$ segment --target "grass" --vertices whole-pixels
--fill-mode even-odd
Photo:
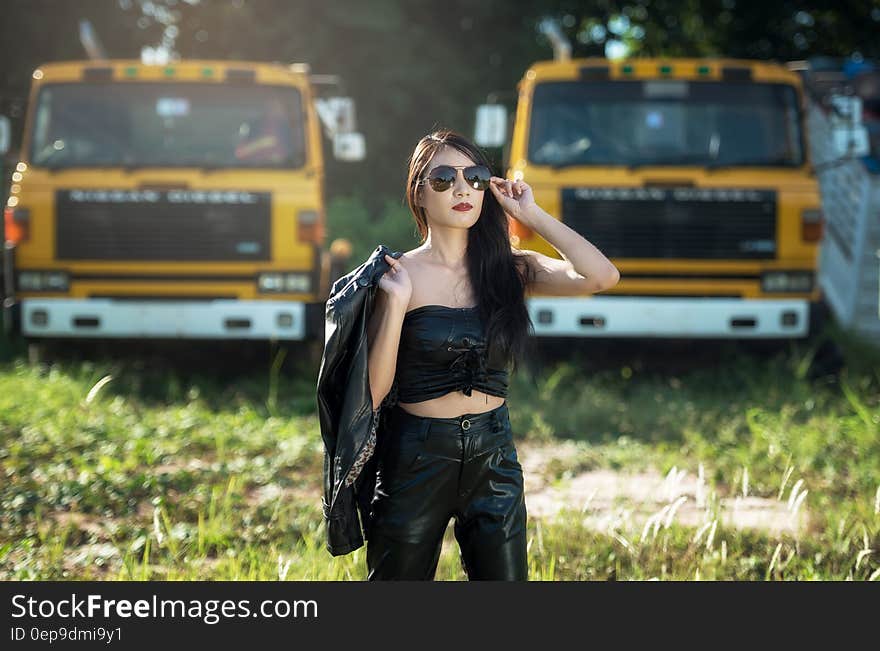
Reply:
[[[558,521],[529,520],[529,576],[534,580],[875,580],[880,578],[880,360],[832,327],[829,336],[843,348],[847,360],[838,374],[813,373],[818,342],[795,342],[758,355],[740,345],[712,344],[677,355],[669,347],[627,342],[617,359],[601,359],[612,346],[597,342],[567,346],[564,358],[524,367],[513,376],[510,399],[513,429],[519,441],[551,443],[560,439],[577,440],[581,452],[554,461],[546,470],[553,482],[590,468],[703,472],[708,497],[702,526],[687,527],[674,520],[675,504],[666,504],[644,528],[625,518],[603,531],[587,527],[581,510],[570,505]],[[212,368],[211,354],[203,357],[204,364],[158,364],[139,356],[64,359],[50,364],[29,365],[19,343],[0,342],[0,578],[8,580],[104,579],[167,580],[245,579],[360,580],[365,577],[365,548],[337,558],[327,554],[320,506],[322,446],[314,404],[315,367],[282,349],[234,372]],[[807,531],[799,536],[730,528],[718,514],[718,498],[737,494],[773,497],[809,514]],[[450,527],[436,579],[465,580]]]

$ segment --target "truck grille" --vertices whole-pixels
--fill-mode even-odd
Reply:
[[[638,188],[568,188],[562,190],[562,216],[564,222],[595,245],[609,258],[772,259],[776,257],[776,193],[772,191],[732,188]]]
[[[261,261],[270,259],[270,217],[271,201],[269,193],[246,192],[171,190],[61,190],[56,193],[56,256],[60,260],[219,261]]]

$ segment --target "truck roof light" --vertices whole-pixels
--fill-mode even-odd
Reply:
[[[752,78],[752,72],[750,68],[746,67],[726,66],[722,68],[722,81],[750,81]]]
[[[580,80],[605,79],[609,79],[609,66],[605,65],[599,65],[597,66],[582,66],[580,69]]]
[[[245,83],[256,83],[256,75],[254,70],[234,68],[231,68],[226,70],[226,81],[230,82]]]
[[[113,76],[113,67],[101,66],[103,67],[89,67],[84,69],[82,76],[84,80],[95,81],[110,80]]]

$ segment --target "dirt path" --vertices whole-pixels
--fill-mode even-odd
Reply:
[[[797,508],[790,508],[788,500],[747,495],[727,497],[715,496],[700,478],[675,467],[665,476],[657,472],[628,473],[605,469],[582,472],[554,482],[547,467],[577,453],[577,443],[566,441],[543,445],[524,442],[517,442],[518,456],[524,471],[527,509],[530,518],[552,520],[564,510],[573,509],[586,525],[597,530],[624,529],[642,532],[649,520],[653,523],[674,521],[683,525],[699,527],[714,519],[709,506],[717,500],[719,524],[740,529],[759,529],[774,534],[803,532],[809,518],[802,504]]]

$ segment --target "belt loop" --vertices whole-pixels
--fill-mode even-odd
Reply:
[[[431,419],[428,417],[423,418],[420,430],[420,440],[425,441],[427,437],[430,430],[431,424]]]

